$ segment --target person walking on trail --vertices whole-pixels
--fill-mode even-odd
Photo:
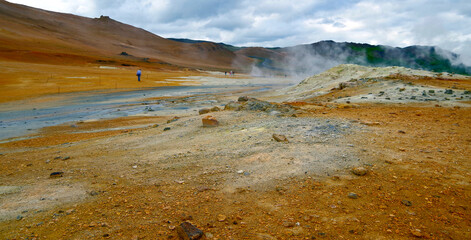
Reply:
[[[136,74],[138,78],[139,83],[140,81],[141,73],[142,73],[141,69],[139,69]]]

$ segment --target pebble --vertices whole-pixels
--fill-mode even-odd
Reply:
[[[404,204],[406,206],[412,206],[412,202],[411,202],[407,200],[403,200],[401,201],[403,205]]]
[[[224,215],[220,214],[217,216],[217,220],[220,222],[222,222],[226,220],[228,218]]]
[[[23,219],[23,216],[19,215],[16,217],[16,221],[17,219],[18,221]]]
[[[284,221],[283,224],[284,227],[289,228],[296,226],[294,225],[296,224],[290,221]]]
[[[244,170],[238,170],[237,173],[239,174],[243,174],[244,172]]]
[[[356,193],[350,192],[349,194],[348,192],[348,197],[352,199],[358,199],[358,195]]]
[[[368,170],[366,168],[362,167],[356,167],[352,169],[352,173],[355,175],[359,176],[363,176],[367,174]]]
[[[176,229],[180,239],[185,240],[190,240],[199,239],[204,236],[202,235],[204,234],[202,230],[199,229],[190,223],[188,222],[183,222],[183,223],[179,225]]]
[[[63,177],[63,173],[65,172],[54,172],[50,174],[50,178],[56,178]]]
[[[289,142],[287,138],[285,137],[287,136],[277,134],[273,134],[272,137],[278,142],[283,142],[287,143]]]

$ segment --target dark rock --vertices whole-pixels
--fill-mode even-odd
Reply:
[[[50,174],[50,178],[56,178],[63,177],[63,173],[65,172],[54,172]]]
[[[233,110],[237,111],[241,110],[242,106],[242,104],[232,101],[228,103],[225,106],[224,110]]]
[[[199,115],[205,114],[211,112],[211,110],[207,108],[204,108],[199,110]]]
[[[348,192],[348,197],[352,199],[358,199],[358,195],[356,193],[350,192],[349,194]]]
[[[219,108],[220,107],[215,106],[210,109],[212,113],[213,112],[217,112],[222,110]]]
[[[190,223],[188,222],[184,222],[181,224],[176,228],[177,230],[178,235],[181,240],[194,240],[202,238],[203,234],[203,231],[199,229]]]
[[[449,89],[446,89],[444,93],[445,94],[453,94],[453,90]]]
[[[242,96],[238,98],[238,102],[246,102],[250,100],[251,98],[247,96]]]
[[[287,136],[277,134],[273,134],[272,137],[278,142],[284,142],[288,143],[289,142],[287,138],[285,137]]]
[[[363,176],[367,174],[368,170],[366,168],[362,167],[356,167],[352,169],[352,173],[355,175],[359,176]]]
[[[412,202],[411,202],[407,200],[403,200],[401,201],[403,205],[404,204],[406,206],[412,206]]]
[[[23,216],[19,215],[16,217],[16,221],[17,220],[19,221],[23,219]]]
[[[61,159],[63,160],[66,161],[64,160],[69,160],[70,158],[70,156],[67,156]]]
[[[165,131],[167,131],[171,129],[170,127],[166,127],[162,130]]]
[[[181,118],[177,117],[176,115],[175,117],[167,121],[167,123],[171,123],[176,121]]]
[[[99,195],[99,192],[94,191],[92,191],[90,192],[89,193],[90,196],[95,196]]]

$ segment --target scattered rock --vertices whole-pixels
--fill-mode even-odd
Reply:
[[[283,224],[284,227],[289,228],[296,226],[295,225],[295,223],[291,221],[284,221]]]
[[[213,117],[208,115],[209,116],[205,116],[202,120],[203,127],[214,127],[219,126],[219,123],[217,119]]]
[[[218,107],[216,106],[215,106],[211,108],[210,111],[213,112],[217,112],[222,110]]]
[[[175,117],[169,120],[167,120],[167,123],[171,123],[176,121],[180,119],[180,117],[175,116]]]
[[[232,101],[225,105],[225,110],[234,110],[239,111],[243,110],[250,111],[263,111],[269,113],[275,111],[280,112],[279,116],[291,116],[296,113],[296,109],[292,106],[285,104],[278,104],[260,100],[253,98],[248,98],[242,97],[242,101],[234,102]]]
[[[368,122],[364,121],[359,123],[361,123],[361,124],[369,126],[376,126],[381,124],[378,122]]]
[[[65,172],[54,172],[50,174],[50,178],[56,178],[63,177],[63,173]]]
[[[421,231],[420,229],[412,229],[411,232],[412,235],[418,238],[422,238],[424,236]]]
[[[247,96],[241,96],[238,98],[238,102],[246,102],[250,100],[251,98]]]
[[[205,114],[211,112],[211,110],[207,108],[202,108],[204,109],[201,109],[197,112],[199,112],[199,115]]]
[[[449,89],[446,89],[444,93],[445,94],[453,94],[453,90]]]
[[[178,235],[181,240],[195,240],[200,239],[203,235],[203,231],[199,229],[190,223],[188,222],[184,222],[181,224],[176,228],[177,230]]]
[[[401,201],[403,205],[404,204],[406,206],[412,206],[412,202],[411,202],[407,200],[403,200]]]
[[[193,220],[193,217],[190,215],[183,213],[180,215],[180,219],[183,221],[188,221]]]
[[[95,196],[99,195],[99,192],[92,190],[94,191],[89,192],[90,197],[91,196]]]
[[[23,216],[19,215],[16,217],[17,222],[18,221],[19,221],[23,219]]]
[[[167,131],[171,129],[170,127],[166,127],[162,130],[165,131]]]
[[[287,143],[289,142],[287,138],[285,137],[287,136],[277,134],[273,134],[272,137],[278,142],[283,142]]]
[[[348,192],[348,197],[352,199],[358,199],[358,195],[356,193],[350,192],[349,194]]]
[[[217,220],[220,222],[222,222],[226,220],[228,218],[224,215],[220,214],[217,216]]]
[[[359,176],[363,176],[367,174],[368,170],[366,168],[362,167],[356,167],[352,169],[352,173],[355,175]]]
[[[243,105],[237,102],[232,101],[230,102],[229,103],[225,105],[224,110],[233,110],[237,111],[241,110],[242,106]]]

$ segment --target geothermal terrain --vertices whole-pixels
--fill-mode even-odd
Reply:
[[[172,41],[105,17],[90,19],[40,10],[0,1],[1,31],[0,67],[2,71],[0,95],[0,238],[5,239],[192,239],[235,239],[471,239],[471,77],[450,72],[435,72],[396,66],[366,66],[341,64],[306,78],[293,79],[267,63],[280,64],[284,61],[277,49],[248,48],[232,50],[215,43],[204,42]],[[258,73],[270,71],[270,77],[254,77],[247,74],[255,67]],[[140,83],[133,74],[142,67],[144,74]],[[236,70],[235,76],[228,76],[223,72]]]

